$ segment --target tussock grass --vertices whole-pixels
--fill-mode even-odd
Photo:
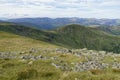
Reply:
[[[51,65],[52,60],[41,60],[33,61],[33,63],[30,67],[28,64],[29,60],[24,63],[24,64],[18,60],[5,60],[1,59],[0,62],[1,63],[0,68],[0,80],[76,80],[74,79],[79,80],[120,80],[119,72],[120,70],[116,70],[108,69],[102,71],[100,70],[93,70],[82,72],[76,72],[72,71],[70,72],[66,72],[56,68],[55,67]],[[6,68],[1,67],[3,66],[4,64]],[[14,66],[11,66],[11,64],[14,64]],[[65,60],[68,61],[68,59],[71,59],[69,58]],[[56,53],[51,53],[52,55]],[[75,57],[74,58],[78,58],[76,57]],[[78,59],[74,59],[76,60]]]
[[[2,65],[2,68],[6,68],[13,67],[15,65],[12,63],[6,63]]]
[[[28,79],[32,77],[37,77],[38,73],[36,69],[30,68],[27,69],[18,73],[17,76],[18,77],[17,80],[21,80]]]
[[[120,75],[120,69],[113,69],[111,70],[115,73],[119,73]]]
[[[100,75],[104,73],[104,71],[102,70],[97,69],[93,69],[89,71],[91,72],[91,73],[95,75]]]

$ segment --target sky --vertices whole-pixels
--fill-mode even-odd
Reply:
[[[109,18],[111,19],[116,18],[120,18],[120,0],[0,0],[0,18],[15,18],[32,17],[48,17],[52,18],[65,17],[71,17],[88,18]]]

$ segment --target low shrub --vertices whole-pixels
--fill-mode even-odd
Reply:
[[[41,75],[41,77],[50,77],[54,75],[55,74],[57,73],[51,72],[42,72]]]
[[[2,65],[2,68],[7,68],[12,67],[16,64],[10,63],[6,63]]]
[[[67,55],[63,54],[61,54],[60,57],[67,57]]]
[[[113,69],[111,70],[115,73],[120,73],[120,69]]]
[[[98,69],[94,69],[90,70],[91,73],[95,75],[98,75],[103,73],[103,71]]]
[[[28,79],[32,77],[37,77],[38,73],[37,70],[36,70],[32,68],[28,69],[27,69],[23,71],[19,72],[17,76],[19,78],[16,80],[21,80]]]

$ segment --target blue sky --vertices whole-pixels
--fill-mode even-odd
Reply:
[[[53,18],[60,17],[72,17],[89,18],[120,18],[120,0],[0,0],[0,17],[8,18],[12,18],[29,17],[49,17]]]

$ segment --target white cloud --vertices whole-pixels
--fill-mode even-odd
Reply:
[[[120,10],[120,1],[116,0],[0,0],[0,17],[7,17],[11,18],[24,17],[84,17],[107,18],[120,18],[119,13],[120,13],[119,8]]]

